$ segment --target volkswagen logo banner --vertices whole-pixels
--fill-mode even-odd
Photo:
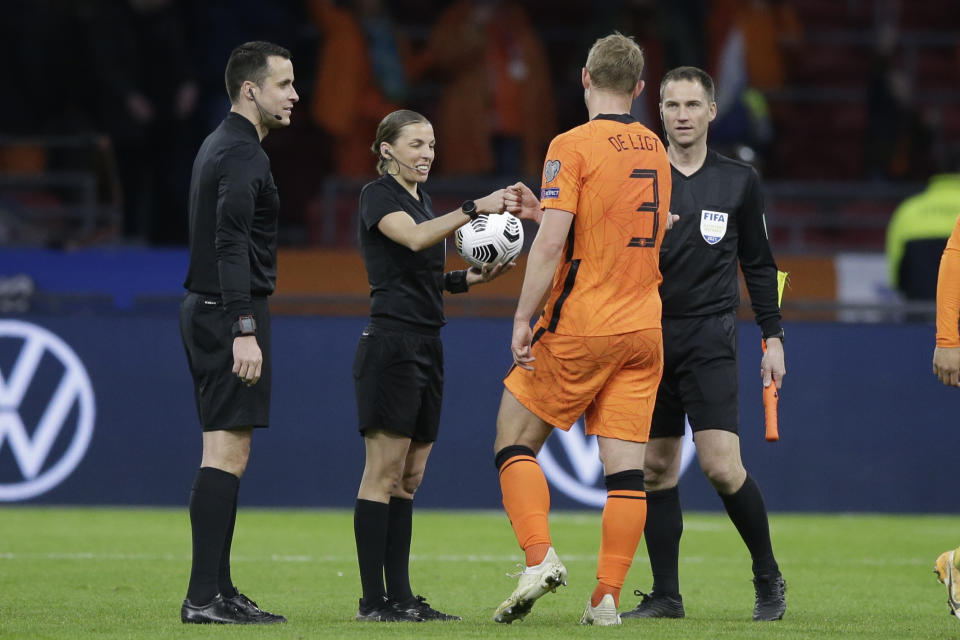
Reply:
[[[15,320],[0,320],[0,501],[21,501],[43,494],[59,484],[72,473],[84,456],[92,437],[95,419],[94,393],[89,375],[75,352],[58,336],[37,325]]]
[[[603,467],[599,459],[596,437],[584,435],[583,419],[581,417],[567,432],[557,428],[541,449],[538,460],[551,486],[557,489],[570,498],[588,506],[602,508],[606,501]],[[681,477],[694,457],[695,451],[691,429],[687,422],[683,443],[681,470]]]

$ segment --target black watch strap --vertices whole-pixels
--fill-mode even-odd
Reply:
[[[476,220],[479,215],[476,204],[473,200],[466,200],[461,206],[462,212],[466,214],[472,220]]]
[[[779,338],[782,344],[784,341],[784,335],[785,333],[782,327],[778,332],[765,336],[764,335],[764,340],[772,338]]]
[[[256,322],[254,316],[250,315],[241,315],[236,322],[233,323],[232,328],[233,337],[256,335]]]

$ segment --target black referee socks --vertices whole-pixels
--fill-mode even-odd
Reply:
[[[239,478],[225,471],[210,467],[201,467],[197,472],[192,488],[189,506],[192,534],[193,558],[187,597],[194,605],[203,605],[211,602],[220,590],[219,575],[225,547],[229,564],[229,545],[225,543],[235,517]]]
[[[752,477],[748,473],[742,487],[732,495],[719,494],[730,518],[747,546],[752,558],[754,575],[778,574],[779,570],[773,554],[767,513],[762,495],[758,486]]]
[[[380,603],[386,595],[383,580],[388,531],[390,504],[358,499],[355,505],[354,526],[363,598],[366,603]]]
[[[412,532],[412,522],[413,500],[401,498],[393,496],[389,504],[389,516],[384,567],[387,594],[394,600],[398,602],[406,602],[414,598],[409,579],[409,560]]]
[[[679,546],[683,528],[683,522],[678,487],[674,487],[657,491],[647,491],[647,519],[644,533],[653,577],[652,591],[659,595],[679,595],[678,570]]]

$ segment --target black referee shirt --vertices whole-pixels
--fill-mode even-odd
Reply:
[[[412,196],[391,176],[385,175],[363,187],[359,203],[359,242],[368,277],[371,294],[371,318],[398,322],[413,328],[438,329],[445,324],[442,293],[445,258],[445,241],[416,252],[392,240],[380,232],[377,226],[380,220],[389,213],[404,211],[418,224],[434,218],[431,199],[423,190],[418,188],[419,199]]]
[[[763,197],[757,173],[750,165],[723,156],[708,150],[704,165],[689,177],[672,168],[671,212],[680,218],[667,234],[661,246],[660,263],[663,280],[660,288],[664,318],[709,315],[734,310],[739,306],[738,263],[743,271],[756,319],[765,337],[780,332],[780,312],[777,300],[777,267],[771,251],[765,227]]]
[[[226,310],[231,317],[253,313],[250,297],[270,295],[275,290],[279,198],[267,155],[263,150],[255,126],[241,115],[232,112],[204,141],[194,161],[189,198],[190,264],[184,286],[189,291],[221,296]]]

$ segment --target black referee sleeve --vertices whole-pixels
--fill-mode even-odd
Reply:
[[[781,316],[778,300],[777,279],[777,268],[768,239],[764,217],[764,201],[758,175],[754,169],[742,208],[737,217],[739,225],[739,236],[738,257],[745,280],[756,320],[764,336],[779,333]]]

